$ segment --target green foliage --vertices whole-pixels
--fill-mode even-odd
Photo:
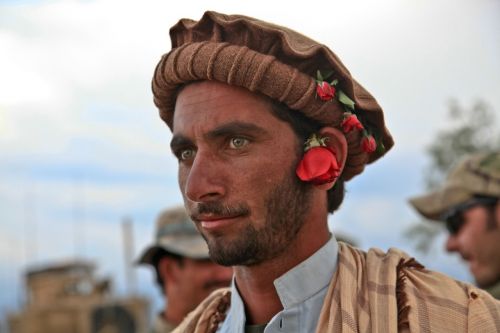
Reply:
[[[449,170],[464,156],[475,152],[500,150],[500,134],[496,124],[495,114],[490,106],[483,101],[479,100],[470,108],[464,108],[455,100],[450,100],[449,105],[449,124],[446,129],[440,130],[426,150],[431,162],[425,172],[424,179],[427,190],[432,190],[443,183]],[[443,230],[443,225],[424,220],[412,225],[405,231],[404,236],[412,241],[419,252],[428,253],[437,235]]]
[[[459,105],[456,100],[452,100],[449,104],[449,114],[450,126],[446,130],[442,130],[438,132],[435,139],[431,145],[427,148],[427,152],[431,160],[431,164],[428,169],[425,175],[426,188],[432,189],[441,184],[444,180],[447,173],[453,165],[457,163],[463,156],[468,154],[483,151],[490,151],[500,149],[500,137],[496,128],[495,119],[493,111],[485,102],[481,101],[476,102],[470,109],[465,109]]]
[[[443,229],[442,224],[433,223],[429,223],[420,221],[420,222],[415,223],[405,230],[404,237],[411,240],[416,250],[422,253],[428,253],[434,241]]]
[[[344,105],[351,110],[354,110],[355,108],[355,102],[348,97],[343,91],[339,90],[337,92],[339,102],[340,102]]]

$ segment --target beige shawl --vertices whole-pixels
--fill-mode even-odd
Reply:
[[[485,292],[471,285],[456,281],[442,274],[425,270],[421,265],[401,251],[392,248],[386,253],[376,249],[370,249],[367,253],[339,242],[339,259],[338,268],[328,290],[318,322],[317,333],[326,333],[375,332],[379,333],[396,332],[478,332],[482,333],[493,332],[500,332],[500,303]],[[224,318],[230,302],[230,293],[228,289],[221,289],[211,295],[181,323],[174,333],[213,333]]]
[[[158,315],[155,319],[154,324],[152,328],[151,333],[169,333],[173,331],[175,329],[176,325],[166,320],[163,314],[158,314]]]

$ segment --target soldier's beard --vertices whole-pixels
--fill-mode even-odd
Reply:
[[[226,266],[233,266],[240,265],[251,266],[276,257],[285,251],[295,238],[305,221],[307,213],[310,208],[311,194],[311,186],[300,181],[294,173],[286,175],[282,181],[265,196],[263,201],[267,206],[264,226],[257,229],[250,221],[242,228],[235,237],[230,238],[223,235],[203,235],[208,244],[211,259],[217,263]],[[245,204],[240,204],[228,207],[216,202],[212,202],[202,209],[205,212],[217,212],[226,211],[237,212],[244,216],[251,216],[250,208]]]

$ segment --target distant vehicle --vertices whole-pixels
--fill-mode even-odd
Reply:
[[[26,272],[25,277],[27,296],[27,302],[25,307],[21,312],[9,315],[8,320],[10,333],[143,333],[148,331],[148,301],[142,297],[112,298],[110,291],[111,282],[108,278],[99,280],[94,277],[95,264],[82,260],[76,260],[30,269]]]

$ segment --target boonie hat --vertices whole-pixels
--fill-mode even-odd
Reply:
[[[147,248],[143,253],[138,261],[139,264],[153,264],[153,258],[158,251],[163,250],[176,255],[193,259],[208,259],[209,255],[208,246],[191,219],[187,215],[184,207],[178,207],[166,210],[160,214],[156,222],[155,239],[154,244]]]
[[[477,196],[500,198],[500,152],[492,153],[480,153],[468,156],[461,161],[449,174],[445,182],[441,187],[434,191],[424,195],[412,198],[408,201],[420,214],[429,219],[437,221],[442,221],[445,213],[454,207],[468,202]]]

